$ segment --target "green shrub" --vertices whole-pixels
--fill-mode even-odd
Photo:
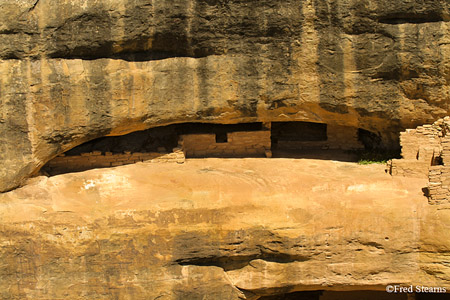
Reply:
[[[366,150],[358,151],[356,152],[358,159],[358,164],[364,165],[375,164],[385,164],[388,160],[396,158],[400,158],[400,151],[384,150],[379,149],[375,149],[373,150]]]

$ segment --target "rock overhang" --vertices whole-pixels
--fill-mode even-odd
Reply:
[[[62,0],[56,5],[49,0],[3,3],[0,58],[3,77],[0,83],[2,148],[0,157],[6,167],[1,176],[0,191],[14,188],[52,157],[87,140],[107,135],[116,135],[157,126],[185,122],[243,123],[259,121],[266,122],[296,120],[353,126],[380,134],[387,145],[396,145],[400,130],[429,122],[448,113],[448,76],[449,72],[448,27],[448,3],[444,1],[428,2],[424,5],[378,2],[357,4],[350,1],[336,1],[331,7],[324,1],[261,1],[245,2],[178,1],[169,5],[163,1],[91,1],[84,4]]]

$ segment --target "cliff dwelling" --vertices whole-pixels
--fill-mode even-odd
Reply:
[[[409,129],[400,133],[400,140],[402,148],[402,158],[389,160],[387,164],[389,174],[394,176],[426,178],[428,181],[427,187],[423,188],[424,193],[428,198],[430,204],[442,204],[449,203],[450,199],[450,160],[450,117],[447,116],[434,122],[433,124],[426,124],[413,129]]]
[[[292,122],[275,122],[271,123],[271,137],[273,157],[309,158],[351,161],[357,161],[357,156],[355,152],[366,149],[361,137],[361,129],[349,126],[343,126],[332,124],[294,121]]]
[[[49,161],[41,170],[41,174],[55,175],[65,173],[83,171],[96,168],[113,167],[141,162],[171,162],[184,163],[186,158],[205,158],[209,157],[226,158],[249,158],[253,157],[280,158],[286,157],[297,158],[312,158],[356,161],[355,151],[367,149],[367,136],[376,136],[367,131],[349,126],[329,125],[320,123],[294,121],[288,122],[226,124],[190,123],[184,123],[158,127],[121,136],[109,136],[96,139],[78,146],[64,153]]]
[[[25,300],[150,300],[450,300],[450,116],[450,64],[450,0],[441,0],[111,0],[0,0],[0,299]]]
[[[51,160],[42,168],[42,172],[51,175],[73,172],[84,171],[89,169],[111,167],[147,161],[152,162],[172,162],[183,163],[186,158],[196,158],[215,157],[230,158],[263,157],[270,154],[270,130],[264,127],[262,123],[225,124],[183,123],[136,132],[122,136],[104,137],[80,145]]]

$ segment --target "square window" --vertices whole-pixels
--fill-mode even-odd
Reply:
[[[227,133],[216,133],[216,143],[226,143],[228,142]]]

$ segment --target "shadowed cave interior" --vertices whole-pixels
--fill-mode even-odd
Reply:
[[[309,291],[297,292],[261,297],[257,300],[414,300],[444,300],[450,299],[449,295],[445,293],[413,293],[409,294],[405,293],[389,293],[382,291],[359,290],[357,291]]]

